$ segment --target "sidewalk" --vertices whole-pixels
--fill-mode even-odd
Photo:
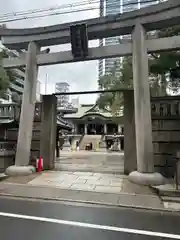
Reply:
[[[81,150],[77,151],[65,150],[63,149],[61,152],[61,156],[65,156],[80,155],[113,155],[120,156],[124,155],[124,152],[120,152],[112,151],[111,152],[105,151],[93,151]]]
[[[103,176],[92,173],[87,174],[87,173],[82,174],[82,172],[70,173],[54,172],[44,172],[40,175],[35,174],[27,179],[28,178],[22,177],[16,178],[15,183],[13,177],[0,182],[0,196],[11,196],[27,198],[31,198],[60,201],[79,202],[95,204],[99,204],[113,206],[122,206],[134,208],[153,209],[164,210],[163,204],[159,198],[150,188],[136,185],[129,182],[125,176],[115,175],[111,175]],[[93,188],[89,188],[87,184],[92,184],[87,181],[93,181]],[[81,181],[81,184],[77,184],[78,181]],[[67,175],[69,174],[69,180]],[[83,181],[86,180],[86,183]]]

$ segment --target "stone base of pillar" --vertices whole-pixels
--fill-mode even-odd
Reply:
[[[141,173],[137,171],[134,171],[129,174],[129,179],[130,181],[139,185],[153,186],[164,185],[166,183],[166,179],[159,173]]]
[[[5,175],[12,176],[26,176],[31,174],[35,172],[37,170],[34,167],[29,165],[30,166],[18,166],[15,165],[8,167],[5,172],[7,174]]]

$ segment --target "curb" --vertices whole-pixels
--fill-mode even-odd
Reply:
[[[104,170],[103,172],[103,170],[99,170],[85,169],[77,169],[79,168],[75,169],[76,168],[72,169],[67,168],[59,167],[61,168],[55,167],[54,171],[59,171],[72,172],[70,171],[75,172],[90,172],[95,173],[110,174],[115,174],[122,175],[123,177],[124,173],[123,171],[108,171]]]
[[[0,176],[0,182],[5,180],[10,177],[6,175],[2,176]]]
[[[160,196],[155,196],[148,194],[141,194],[133,193],[125,192],[115,193],[111,192],[113,193],[107,192],[101,192],[89,190],[84,190],[74,189],[60,188],[56,186],[52,187],[55,189],[59,189],[69,191],[75,191],[87,193],[87,192],[90,193],[95,193],[93,192],[98,193],[109,194],[118,195],[122,195],[131,196],[142,195],[147,197],[150,196],[154,198],[158,197]],[[46,185],[40,185],[30,184],[28,185],[20,183],[6,182],[8,183],[4,183],[4,184],[11,185],[22,186],[26,186],[26,188],[31,187],[36,188],[40,188],[38,187],[45,189],[49,187]],[[0,192],[0,196],[2,194],[7,194],[5,193]],[[1,188],[0,190],[1,192]]]
[[[179,197],[173,197],[163,196],[161,197],[163,201],[163,202],[176,203],[180,204],[180,200]]]
[[[117,204],[105,203],[96,201],[78,200],[74,200],[68,199],[61,197],[63,198],[56,198],[50,197],[52,198],[44,197],[28,197],[24,196],[5,193],[0,193],[0,196],[6,197],[10,197],[26,199],[42,200],[49,201],[63,202],[76,203],[90,204],[94,205],[98,205],[108,207],[120,207],[132,209],[136,209],[150,211],[162,212],[173,213],[180,213],[180,210],[171,209],[163,208],[143,207],[145,206],[133,206],[122,204]]]
[[[180,190],[168,190],[170,191],[166,190],[159,190],[161,189],[157,190],[157,194],[158,192],[159,196],[164,197],[178,197],[176,198],[180,197]]]

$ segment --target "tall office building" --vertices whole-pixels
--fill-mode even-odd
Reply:
[[[22,97],[24,89],[25,71],[25,68],[21,68],[21,69],[16,68],[12,70],[14,71],[16,75],[16,79],[12,82],[11,82],[9,87],[7,91],[4,95],[0,100],[1,103],[5,103],[12,102],[16,99],[17,102],[17,99],[22,99]],[[37,101],[40,101],[41,94],[40,93],[40,82],[38,81],[37,80],[36,98]],[[9,58],[14,57],[19,57],[19,53],[16,51],[14,51],[6,49],[8,54]]]
[[[109,15],[113,14],[117,14],[121,12],[121,0],[100,0],[100,17]],[[112,58],[108,59],[100,59],[99,62],[99,78],[105,74],[106,74],[110,73],[112,68],[113,68],[114,64],[121,64],[119,63],[120,59],[118,58]],[[111,38],[101,39],[100,42],[100,46],[108,45],[112,45],[120,43],[119,42],[119,37],[109,37]]]
[[[145,7],[149,6],[153,4],[156,4],[160,2],[160,0],[153,0],[155,1],[151,0],[120,0],[121,2],[122,13],[123,12],[127,12],[139,9],[143,7]]]
[[[139,9],[139,8],[148,6],[152,4],[155,4],[159,2],[159,0],[152,2],[152,0],[100,0],[100,17],[101,17],[112,14],[116,14],[120,13],[127,12]],[[105,74],[106,74],[110,73],[113,68],[114,64],[119,65],[119,68],[122,62],[122,58],[113,58],[109,59],[100,59],[99,62],[99,78]],[[112,45],[118,44],[121,38],[122,39],[128,39],[132,36],[128,35],[126,36],[121,36],[113,37],[105,39],[101,39],[99,42],[99,46]],[[115,74],[120,75],[120,71]]]
[[[69,104],[69,95],[60,95],[58,96],[57,97],[57,107],[63,108],[67,108]],[[69,87],[70,87],[68,83],[66,82],[58,82],[57,84],[56,82],[55,89],[56,87],[56,92],[59,93],[69,92]]]
[[[75,98],[72,98],[71,101],[72,108],[78,108],[79,106],[79,97]]]

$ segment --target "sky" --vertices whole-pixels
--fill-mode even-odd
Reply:
[[[87,61],[89,62],[72,63],[40,67],[39,70],[38,80],[41,82],[41,93],[45,93],[45,89],[47,90],[46,94],[50,94],[54,91],[56,82],[65,82],[69,83],[70,87],[70,91],[80,91],[97,90],[98,84],[97,85],[98,75],[98,61]],[[30,28],[34,27],[51,25],[80,20],[97,17],[100,15],[98,9],[92,11],[67,14],[34,19],[29,19],[8,23],[6,24],[8,28]],[[6,0],[3,5],[1,3],[0,14],[2,14],[27,10],[42,8],[46,8],[59,5],[80,2],[80,0],[35,0]],[[80,103],[94,103],[96,99],[96,95],[80,95]],[[70,49],[70,45],[59,45],[51,47],[51,52],[64,51]],[[90,47],[98,45],[98,41],[91,41],[89,44]],[[47,84],[46,89],[45,87],[46,79],[47,75]]]

